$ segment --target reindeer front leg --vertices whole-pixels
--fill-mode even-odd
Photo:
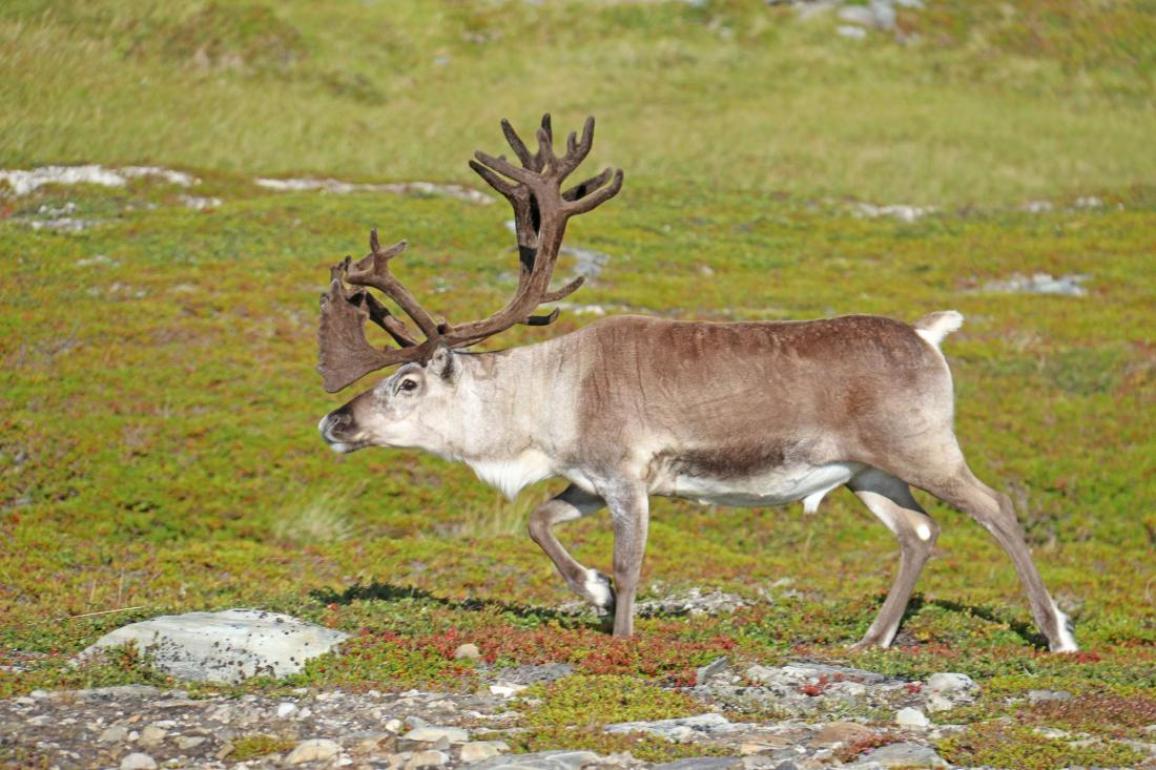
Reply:
[[[634,604],[644,555],[648,531],[649,503],[645,489],[631,488],[604,495],[612,515],[615,535],[613,563],[615,585],[617,592],[613,633],[615,637],[622,638],[630,637],[633,633]]]
[[[613,613],[615,606],[615,593],[609,579],[596,570],[585,567],[575,560],[555,537],[551,528],[556,524],[577,519],[596,512],[606,505],[601,497],[585,492],[572,484],[558,496],[541,504],[531,515],[529,525],[529,535],[550,557],[560,575],[564,578],[571,589],[591,603],[603,614]]]

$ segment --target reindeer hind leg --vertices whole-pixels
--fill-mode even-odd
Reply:
[[[1065,614],[1059,609],[1046,589],[1028,548],[1023,531],[1010,499],[1006,494],[996,492],[974,476],[965,463],[961,463],[954,473],[944,478],[934,478],[913,483],[972,517],[992,535],[1012,560],[1029,601],[1034,620],[1048,642],[1049,649],[1054,652],[1075,652],[1079,649],[1070,628],[1070,622]]]
[[[615,606],[615,594],[609,579],[596,570],[585,567],[575,560],[556,538],[552,530],[555,524],[572,521],[600,510],[605,504],[602,498],[585,492],[572,484],[559,495],[541,504],[531,515],[529,525],[529,536],[552,560],[557,570],[573,591],[591,603],[603,614],[613,614]]]
[[[871,646],[888,647],[894,638],[906,609],[917,580],[931,553],[939,532],[939,527],[923,510],[912,496],[908,484],[873,467],[856,475],[847,485],[872,513],[878,517],[896,536],[901,546],[900,564],[896,577],[883,605],[863,638],[854,647],[859,649]]]

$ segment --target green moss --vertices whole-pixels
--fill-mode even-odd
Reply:
[[[532,727],[548,727],[554,725],[567,725],[581,727],[592,727],[621,722],[658,720],[687,716],[704,712],[704,706],[684,693],[658,687],[639,677],[615,675],[569,676],[545,685],[534,685],[523,694],[526,710],[525,722]]]
[[[252,734],[236,738],[231,742],[232,750],[228,756],[229,761],[244,761],[274,753],[289,751],[295,746],[295,741],[287,738],[281,738],[264,734]]]
[[[1012,770],[1059,770],[1070,766],[1122,767],[1134,765],[1146,759],[1144,754],[1130,747],[1119,744],[1097,743],[1089,745],[1076,745],[1068,741],[1046,737],[1030,729],[993,722],[969,727],[965,732],[938,742],[937,751],[950,763],[965,766],[984,766]]]

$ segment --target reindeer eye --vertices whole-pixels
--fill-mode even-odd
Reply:
[[[417,381],[412,379],[406,379],[401,381],[399,385],[399,389],[403,391],[411,392],[417,389],[418,385]]]

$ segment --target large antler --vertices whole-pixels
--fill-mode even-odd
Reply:
[[[382,251],[375,230],[370,233],[370,253],[354,264],[349,257],[331,269],[330,290],[322,297],[319,368],[327,391],[336,392],[368,373],[399,363],[424,360],[441,344],[456,348],[473,345],[516,324],[547,325],[558,317],[558,309],[545,316],[532,315],[540,304],[559,301],[583,285],[581,276],[552,292],[548,287],[569,217],[589,211],[617,194],[623,182],[622,170],[607,170],[563,192],[560,185],[582,163],[593,145],[594,119],[588,117],[580,139],[573,131],[567,138],[567,153],[559,158],[554,152],[550,115],[545,115],[537,133],[538,150],[532,154],[508,122],[502,120],[502,131],[522,165],[517,167],[504,158],[477,152],[469,166],[508,200],[513,208],[520,261],[519,282],[513,298],[502,309],[485,319],[456,325],[437,321],[390,272],[388,263],[405,249],[404,241]],[[426,337],[420,343],[404,320],[392,314],[367,291],[347,291],[345,284],[377,289],[394,301]],[[384,329],[400,347],[383,351],[375,348],[365,339],[364,324],[367,319]]]

